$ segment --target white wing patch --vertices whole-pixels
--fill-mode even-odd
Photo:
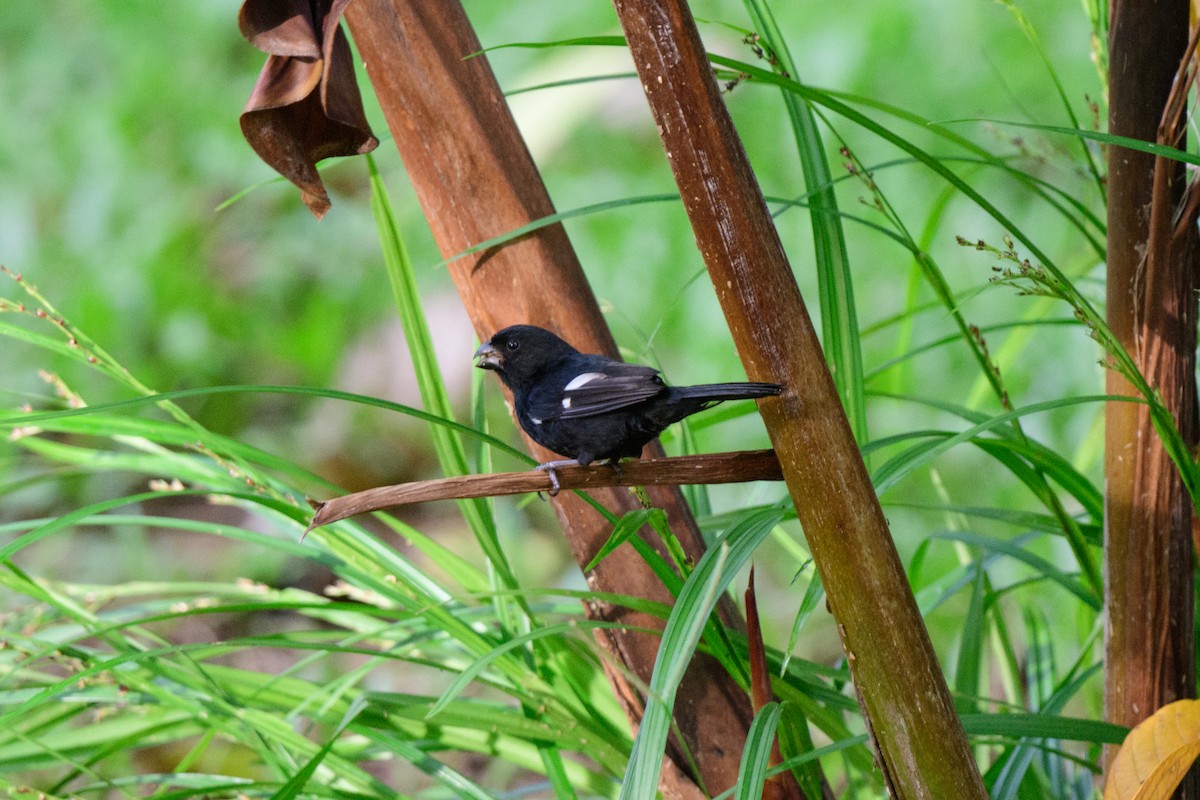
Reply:
[[[586,372],[579,375],[566,384],[563,391],[568,392],[579,388],[594,380],[603,379],[607,376],[603,373],[595,372]],[[564,399],[564,407],[569,407],[569,401]]]
[[[546,391],[528,409],[547,421],[586,418],[609,413],[619,409],[636,406],[663,393],[665,388],[654,369],[637,365],[613,364],[577,374],[566,381],[560,392]]]

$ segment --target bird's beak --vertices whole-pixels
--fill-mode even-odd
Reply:
[[[477,350],[474,355],[476,367],[487,370],[499,370],[503,365],[503,361],[502,354],[489,342],[484,342]]]

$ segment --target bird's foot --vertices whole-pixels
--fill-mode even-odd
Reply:
[[[555,469],[568,466],[579,466],[578,460],[574,459],[564,459],[545,462],[537,466],[534,470],[541,471],[545,471],[551,482],[551,488],[548,494],[552,497],[556,496],[561,489]]]

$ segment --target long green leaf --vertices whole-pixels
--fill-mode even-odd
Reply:
[[[620,797],[624,800],[641,800],[655,796],[671,720],[671,712],[678,687],[720,594],[783,516],[782,510],[770,508],[753,514],[721,536],[701,558],[680,592],[664,630],[650,685],[650,693],[626,771]]]
[[[868,440],[861,345],[847,247],[824,145],[812,106],[795,94],[782,89],[784,104],[790,120],[808,193],[818,281],[824,351],[831,364],[831,372],[856,439],[861,444]],[[768,3],[763,0],[744,0],[744,4],[757,31],[775,59],[773,66],[784,75],[798,76],[798,70]]]
[[[767,769],[781,712],[781,705],[772,701],[759,710],[751,724],[740,762],[736,796],[737,800],[761,800],[767,773]]]
[[[432,338],[416,284],[414,270],[399,230],[388,194],[372,158],[368,156],[372,206],[387,270],[416,375],[418,387],[427,411],[434,416],[453,421],[454,414],[438,364]],[[484,497],[456,501],[485,554],[506,587],[515,588],[518,584],[507,557],[500,545],[488,502]],[[447,426],[433,426],[435,449],[444,472],[449,476],[465,475],[470,471],[462,440]]]

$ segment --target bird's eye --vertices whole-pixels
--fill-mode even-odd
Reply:
[[[513,339],[511,339],[506,342],[506,348],[510,351],[514,351],[518,350],[520,346],[520,342]]]

